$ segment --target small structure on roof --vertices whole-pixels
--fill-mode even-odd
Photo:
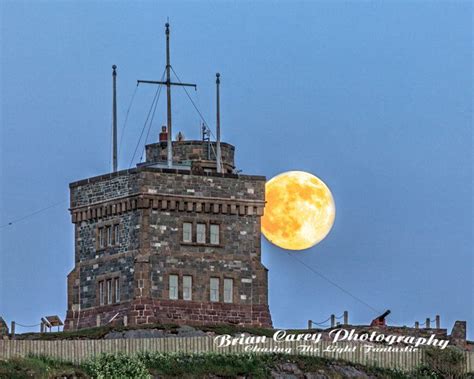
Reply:
[[[54,316],[48,316],[41,318],[41,333],[43,333],[47,331],[46,327],[47,328],[48,328],[50,333],[52,327],[58,327],[57,331],[60,331],[60,327],[64,325],[64,324],[60,317],[56,315],[52,315]]]

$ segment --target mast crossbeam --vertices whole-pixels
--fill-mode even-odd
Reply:
[[[164,81],[165,82],[161,81],[143,80],[137,80],[137,83],[154,84],[168,85],[168,82]],[[197,88],[197,84],[183,83],[170,82],[169,85],[183,86],[194,87],[196,90]]]

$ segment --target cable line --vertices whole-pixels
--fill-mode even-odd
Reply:
[[[351,297],[364,305],[369,308],[373,311],[378,314],[382,313],[376,309],[366,302],[360,298],[354,295],[350,292],[339,285],[327,277],[310,266],[303,261],[299,259],[294,255],[293,255],[288,252],[287,253],[288,255],[292,257],[311,271],[337,288]]]
[[[121,149],[124,133],[128,119],[130,110],[136,94],[138,89],[138,82],[137,84],[134,91],[126,113],[126,117],[125,117],[121,132],[119,147],[119,151],[120,153]]]
[[[67,202],[67,200],[63,200],[63,201],[55,203],[51,205],[33,212],[24,216],[20,217],[0,226],[0,229],[10,226],[24,220],[29,218],[40,213],[57,206],[59,205]]]
[[[319,323],[317,322],[315,322],[311,320],[312,323],[318,325],[325,325],[331,318],[330,316],[329,318]]]
[[[191,103],[203,122],[207,129],[207,130],[214,139],[216,139],[215,135],[213,133],[204,117],[197,106],[188,92],[185,86],[182,86],[182,87]],[[170,67],[179,83],[182,84],[182,83],[179,77],[171,65]],[[212,144],[210,144],[210,146],[216,157],[216,153]]]
[[[16,324],[14,325],[23,327],[27,328],[31,328],[36,327],[41,325],[41,323],[36,324],[32,325],[24,325],[17,322],[14,323]]]
[[[148,122],[148,120],[152,112],[154,104],[157,99],[158,94],[160,85],[158,86],[156,91],[152,102],[148,113],[144,124],[135,148],[134,152],[130,161],[129,167],[130,169],[132,165],[136,154],[144,132]]]
[[[150,121],[146,136],[144,141],[145,141],[144,147],[142,153],[140,157],[140,162],[142,162],[143,156],[143,155],[145,152],[148,139],[152,124],[157,107],[158,103],[161,93],[161,91],[163,87],[162,85],[159,85],[159,90],[157,100],[156,100],[152,115]],[[164,73],[161,80],[162,81],[163,79]]]
[[[189,94],[185,86],[182,86],[183,89],[194,107],[197,112],[200,116],[203,122],[208,126],[207,123],[202,114],[196,105],[192,98]],[[179,83],[182,84],[182,83],[179,77],[171,65],[171,69],[176,77]]]
[[[156,91],[152,102],[148,113],[144,124],[138,141],[131,160],[129,166],[130,169],[131,167],[134,159],[145,130],[146,127],[156,101],[157,102],[158,101],[158,97],[161,92],[160,90],[161,86],[162,85],[159,85]],[[163,78],[164,76],[164,71],[162,77]]]

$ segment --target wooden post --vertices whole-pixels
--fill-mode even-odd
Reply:
[[[417,320],[415,323],[415,329],[419,329],[419,323]]]
[[[126,326],[128,325],[128,318],[126,314],[123,318],[123,325]]]
[[[336,322],[335,315],[333,314],[331,314],[331,328],[334,328],[336,324]]]
[[[14,339],[15,335],[15,321],[11,321],[11,338]]]
[[[344,325],[348,325],[348,311],[344,311],[343,318],[343,323]]]
[[[312,329],[312,320],[308,320],[308,329]]]
[[[427,318],[426,321],[425,328],[429,329],[430,327],[430,318]]]
[[[96,318],[96,326],[99,327],[101,326],[101,319],[100,315],[97,315]]]

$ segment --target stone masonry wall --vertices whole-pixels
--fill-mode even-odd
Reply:
[[[135,210],[120,215],[107,217],[99,220],[83,221],[75,225],[76,233],[76,263],[80,268],[78,277],[79,285],[79,297],[81,310],[97,306],[97,286],[99,278],[106,276],[119,275],[121,279],[121,299],[130,301],[133,297],[134,254],[139,248],[139,241],[141,210]],[[98,228],[101,226],[118,224],[119,238],[116,246],[107,247],[102,249],[98,248]]]
[[[4,319],[0,316],[0,337],[5,336],[7,336],[9,334],[9,330],[7,325]]]
[[[265,181],[260,177],[227,178],[223,177],[210,178],[196,175],[168,175],[158,172],[146,172],[143,177],[142,188],[143,192],[151,194],[165,193],[176,196],[186,196],[193,209],[173,210],[150,209],[148,213],[144,213],[144,225],[149,225],[143,232],[142,253],[149,254],[149,284],[145,281],[143,285],[147,295],[154,299],[162,299],[159,306],[153,306],[154,314],[150,313],[145,317],[162,319],[188,321],[206,321],[206,311],[211,322],[228,322],[232,321],[253,325],[271,326],[271,318],[268,310],[267,283],[267,271],[260,261],[260,217],[257,213],[247,214],[235,214],[216,212],[203,206],[198,210],[199,201],[213,198],[263,202]],[[182,222],[218,224],[220,225],[220,245],[189,243],[182,243]],[[191,275],[193,283],[192,301],[178,300],[169,300],[169,274],[175,274],[179,276],[178,298],[182,300],[182,275]],[[223,286],[224,278],[232,278],[234,285],[233,304],[223,304]],[[210,303],[210,277],[220,278],[220,302]],[[227,309],[239,309],[233,318],[227,315]],[[257,313],[252,313],[252,307],[261,307]],[[175,316],[165,316],[169,313]]]
[[[462,348],[467,348],[468,345],[466,340],[467,334],[467,330],[466,332],[467,325],[466,321],[458,321],[460,320],[456,321],[454,325],[451,333],[450,340],[451,344],[455,345]]]
[[[131,170],[125,170],[110,174],[84,180],[70,184],[71,194],[70,202],[71,208],[90,205],[94,203],[102,202],[138,192],[138,173],[136,169]]]
[[[113,325],[120,326],[124,325],[124,315],[127,315],[127,325],[136,325],[156,323],[163,324],[192,325],[218,325],[223,323],[230,324],[252,325],[262,327],[271,327],[271,318],[269,318],[269,310],[267,305],[240,305],[233,304],[192,302],[180,300],[164,300],[145,298],[119,304],[89,309],[77,312],[68,309],[64,330],[72,330],[107,325]],[[118,312],[121,316],[109,322]]]
[[[271,326],[267,292],[267,271],[260,260],[260,217],[263,213],[265,177],[224,174],[192,175],[174,170],[166,170],[143,167],[71,183],[71,211],[76,232],[76,267],[68,277],[68,310],[65,329],[95,326],[99,314],[104,321],[120,313],[117,323],[126,314],[132,324],[162,321],[214,323],[229,322],[248,325]],[[181,244],[182,221],[219,223],[221,232],[219,245]],[[193,301],[169,300],[168,281],[170,273],[193,276]],[[120,304],[98,306],[98,280],[119,275],[121,289]],[[223,304],[222,287],[218,304],[209,302],[209,281],[211,276],[221,278],[221,288],[224,278],[234,278],[234,296],[232,304]],[[105,249],[99,249],[97,241],[98,226],[119,224],[119,244]],[[182,287],[179,291],[182,299]]]
[[[75,225],[76,245],[76,261],[82,262],[107,256],[110,256],[131,251],[135,251],[139,249],[139,238],[140,230],[141,210],[133,210],[117,215],[104,217],[100,219],[94,219],[87,221],[83,221]],[[98,248],[98,228],[102,227],[115,225],[118,224],[119,235],[117,244],[103,248]]]
[[[131,308],[133,308],[133,301],[125,301],[118,304],[108,305],[100,307],[86,309],[79,311],[69,309],[66,314],[66,319],[64,327],[65,331],[70,330],[74,330],[86,328],[91,328],[106,325],[123,325],[124,315],[128,315]],[[120,317],[116,317],[111,323],[110,321],[118,312]]]
[[[193,276],[193,300],[209,301],[209,285],[210,277],[220,277],[223,284],[223,278],[234,278],[234,303],[244,304],[257,303],[267,303],[267,294],[255,282],[267,287],[266,271],[260,262],[260,240],[256,240],[255,235],[259,235],[260,227],[259,217],[231,215],[197,214],[189,213],[177,218],[174,212],[160,212],[152,210],[150,216],[151,231],[149,248],[151,256],[150,260],[152,267],[151,286],[151,293],[153,297],[168,298],[168,280],[169,274],[189,275]],[[182,243],[182,221],[190,222],[219,223],[221,230],[220,238],[221,244],[217,246],[207,244]],[[255,274],[259,276],[258,280],[254,279]]]
[[[208,150],[209,146],[207,142],[199,141],[173,141],[173,160],[179,162],[194,160],[208,160]],[[167,142],[162,143],[155,143],[146,146],[146,162],[152,162],[163,161],[167,159]],[[235,149],[233,145],[221,142],[221,148],[222,162],[234,168],[234,155]],[[211,141],[210,160],[216,160],[216,143]]]
[[[120,277],[120,295],[121,301],[125,301],[133,299],[134,289],[134,256],[129,255],[114,259],[110,259],[105,262],[95,263],[91,262],[80,266],[80,298],[81,310],[99,306],[98,297],[98,281],[102,279]]]
[[[227,199],[244,200],[256,200],[262,202],[264,201],[265,181],[265,177],[259,176],[248,176],[244,175],[238,176],[213,176],[181,174],[170,174],[149,168],[142,172],[141,181],[141,192],[150,194],[163,193],[170,195],[176,195],[211,198],[216,197]]]
[[[199,302],[195,301],[173,300],[142,299],[134,302],[132,310],[129,314],[129,319],[135,324],[158,323],[169,323],[181,325],[207,325],[230,324],[249,325],[261,327],[271,327],[272,325],[269,310],[267,305],[250,305],[219,303]]]

